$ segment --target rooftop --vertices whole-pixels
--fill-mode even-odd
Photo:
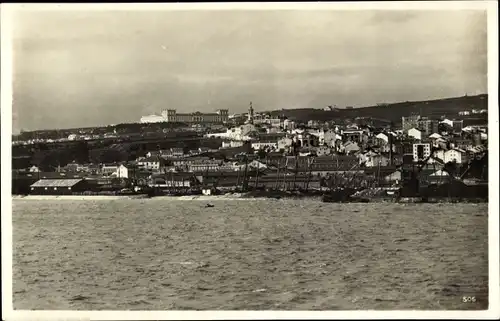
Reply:
[[[82,179],[42,179],[38,181],[31,185],[31,187],[71,187],[82,181]]]

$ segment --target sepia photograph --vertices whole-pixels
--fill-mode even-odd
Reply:
[[[154,318],[202,319],[233,318],[390,317],[400,310],[399,316],[499,318],[498,217],[498,9],[495,1],[444,1],[403,3],[397,2],[177,4],[2,4],[2,299],[6,320],[16,318],[90,316],[100,319],[153,318],[144,311],[158,312]]]

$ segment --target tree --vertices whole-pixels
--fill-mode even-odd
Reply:
[[[457,164],[456,160],[452,160],[454,161],[449,162],[444,165],[443,170],[447,172],[450,176],[450,178],[454,177],[457,175],[459,168],[458,164]]]

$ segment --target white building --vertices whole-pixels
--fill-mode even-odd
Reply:
[[[141,159],[137,162],[138,165],[148,170],[159,170],[162,165],[163,161],[162,162],[163,158],[156,156],[151,156],[153,157],[149,157]]]
[[[453,127],[453,121],[448,119],[445,119],[440,122],[441,123],[445,124],[451,127]]]
[[[240,140],[227,140],[222,142],[222,148],[232,148],[239,147],[243,146],[245,142]]]
[[[360,164],[364,163],[366,167],[389,166],[389,158],[385,156],[379,154],[372,151],[369,151],[369,152],[362,154],[359,155]]]
[[[293,140],[298,143],[300,147],[310,147],[319,146],[319,138],[316,136],[304,131],[300,130],[296,130],[295,133]]]
[[[388,143],[389,139],[389,137],[384,133],[380,133],[376,135],[375,138],[381,142],[382,142],[386,144]]]
[[[465,163],[467,161],[466,156],[466,152],[463,150],[456,148],[448,150],[444,154],[444,159],[443,159],[445,163],[451,162],[455,162],[461,164],[461,163]]]
[[[284,137],[279,140],[278,139],[277,145],[277,149],[279,150],[283,149],[286,150],[290,147],[292,146],[293,141],[291,138],[287,137]]]
[[[409,137],[412,137],[417,140],[421,140],[422,138],[422,132],[419,130],[415,128],[410,128],[407,133]]]
[[[327,106],[322,109],[325,111],[333,111],[337,109],[337,106],[335,105],[333,106]]]
[[[391,174],[388,175],[383,179],[387,182],[389,182],[397,184],[401,181],[402,177],[402,175],[401,170],[397,170]]]
[[[341,151],[342,151],[349,155],[349,154],[353,154],[359,151],[360,151],[361,148],[359,146],[357,142],[348,141],[346,144],[341,145],[340,150]]]
[[[283,132],[282,131],[280,128],[276,127],[266,127],[265,130],[266,128],[266,133],[270,134]]]
[[[163,157],[183,157],[184,155],[184,149],[182,148],[170,148],[169,150],[162,152],[159,155]],[[147,157],[155,156],[150,153],[149,154],[148,152]]]
[[[27,170],[32,173],[35,172],[40,172],[40,169],[36,166],[34,165],[32,166]]]
[[[255,125],[251,124],[245,124],[240,126],[231,128],[226,131],[227,132],[206,134],[205,137],[215,137],[226,138],[236,140],[250,140],[249,134],[256,131]]]
[[[296,128],[296,123],[294,121],[287,119],[286,118],[283,122],[283,128],[287,130],[292,130]]]
[[[101,172],[104,174],[108,174],[110,176],[115,176],[118,178],[129,178],[128,173],[128,169],[126,166],[122,165],[105,165],[101,168]]]
[[[413,144],[413,159],[415,162],[423,160],[431,156],[431,147],[429,143],[420,143],[416,144]]]
[[[441,135],[437,133],[434,133],[430,135],[429,138],[432,139],[439,139],[443,137]]]
[[[267,149],[276,150],[278,147],[278,141],[276,140],[265,139],[262,139],[258,140],[252,141],[251,145],[252,149],[257,150],[263,149]]]
[[[140,120],[141,123],[155,123],[164,122],[165,120],[165,118],[161,115],[157,115],[153,114],[153,115],[142,116]]]
[[[467,161],[467,156],[465,151],[461,149],[457,148],[456,148],[451,149],[446,151],[441,149],[435,152],[434,155],[435,157],[440,159],[445,163],[451,162],[455,162],[459,164],[468,162]]]
[[[337,135],[333,130],[326,129],[328,130],[323,129],[319,129],[319,130],[310,131],[310,134],[315,136],[318,137],[319,141],[319,145],[321,145],[334,146],[337,139],[341,139],[341,136]]]

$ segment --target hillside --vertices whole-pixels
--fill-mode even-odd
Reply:
[[[282,115],[290,119],[301,121],[315,120],[322,121],[326,121],[346,119],[360,117],[368,117],[398,124],[403,116],[408,116],[415,113],[432,118],[439,118],[444,115],[448,118],[458,118],[458,111],[476,109],[488,109],[488,94],[473,96],[467,96],[434,100],[395,103],[382,106],[373,106],[350,109],[341,109],[333,111],[325,111],[322,109],[288,109],[273,111],[269,112],[274,116]],[[476,118],[480,121],[488,120],[486,115],[472,115],[468,117],[459,117],[472,119]]]
[[[433,118],[439,118],[444,115],[448,118],[457,118],[459,111],[475,109],[488,109],[488,94],[470,96],[424,101],[404,102],[389,104],[382,106],[377,106],[363,107],[351,109],[341,109],[334,111],[325,111],[322,109],[288,109],[268,111],[271,115],[277,116],[281,115],[293,120],[305,122],[310,120],[327,121],[337,121],[359,117],[371,118],[381,123],[388,123],[392,122],[396,125],[401,123],[401,117],[410,115],[416,113]],[[186,126],[186,124],[180,123],[155,123],[151,124],[135,123],[112,125],[101,127],[96,127],[65,129],[26,131],[14,136],[20,140],[25,140],[37,138],[52,138],[50,139],[64,138],[73,133],[83,133],[102,134],[115,132],[120,135],[131,135],[139,133],[142,135],[149,133],[153,134],[162,133],[166,130],[174,130]],[[477,124],[487,123],[487,115],[481,115],[461,116],[460,118],[465,119],[464,124]]]

